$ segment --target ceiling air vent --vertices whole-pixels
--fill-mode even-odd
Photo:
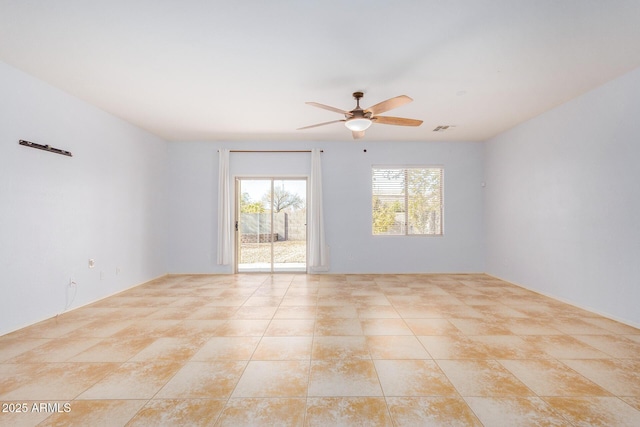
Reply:
[[[434,132],[443,132],[451,128],[452,128],[456,127],[452,125],[440,125],[433,129]]]

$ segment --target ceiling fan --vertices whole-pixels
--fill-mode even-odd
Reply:
[[[372,106],[366,109],[362,109],[359,104],[360,100],[363,96],[363,92],[354,92],[352,96],[356,99],[357,105],[353,110],[347,111],[337,108],[314,102],[306,102],[306,104],[338,113],[344,114],[345,119],[326,122],[300,128],[296,130],[307,129],[339,122],[344,122],[345,126],[352,131],[353,139],[359,139],[363,137],[366,129],[370,127],[372,123],[403,126],[419,126],[424,122],[421,120],[377,115],[413,101],[410,97],[403,95],[388,99]]]

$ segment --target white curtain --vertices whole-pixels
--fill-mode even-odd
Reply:
[[[229,149],[220,149],[219,151],[218,210],[218,235],[217,258],[217,263],[221,265],[229,265],[232,261],[231,234],[231,212],[230,195]]]
[[[329,271],[328,249],[325,244],[324,223],[323,214],[322,191],[321,156],[319,149],[313,149],[311,153],[311,168],[309,214],[309,270],[312,272]]]

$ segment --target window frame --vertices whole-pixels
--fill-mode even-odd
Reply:
[[[410,198],[407,188],[408,183],[405,180],[404,197],[404,204],[405,222],[404,233],[389,234],[385,233],[375,233],[374,226],[374,215],[373,205],[371,206],[370,217],[371,225],[370,229],[373,237],[380,237],[444,237],[445,231],[445,223],[444,219],[445,213],[445,205],[444,200],[445,196],[444,181],[445,167],[440,164],[417,165],[411,164],[376,164],[371,166],[370,189],[371,189],[370,198],[371,204],[375,196],[374,191],[374,179],[376,170],[389,170],[400,169],[406,175],[408,169],[438,169],[440,172],[440,204],[439,208],[440,214],[440,222],[439,233],[435,234],[429,234],[409,233],[409,209],[408,202]]]

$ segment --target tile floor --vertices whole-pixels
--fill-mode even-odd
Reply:
[[[279,275],[168,276],[0,338],[0,426],[89,426],[175,426],[179,425],[268,426],[483,426],[640,426],[640,330],[627,326],[484,275]]]

